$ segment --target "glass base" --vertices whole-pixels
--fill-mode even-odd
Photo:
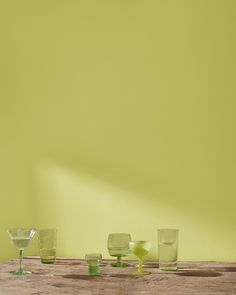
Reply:
[[[41,259],[41,263],[46,264],[54,264],[55,263],[55,259]]]
[[[151,272],[145,271],[144,270],[140,271],[139,270],[132,273],[132,274],[136,276],[148,275],[152,273]]]
[[[128,263],[124,262],[115,262],[110,264],[112,265],[110,266],[117,267],[127,267],[130,265]]]
[[[32,271],[28,270],[20,269],[19,270],[13,271],[10,272],[14,275],[27,275],[32,274]]]
[[[159,269],[163,271],[177,271],[177,264],[175,263],[159,263]]]
[[[175,267],[160,267],[159,269],[162,271],[171,271],[169,272],[173,271],[177,271],[177,268]]]

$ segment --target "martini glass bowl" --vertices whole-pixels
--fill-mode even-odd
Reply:
[[[147,275],[151,273],[143,270],[143,266],[142,262],[143,256],[147,255],[150,250],[151,246],[151,243],[148,241],[132,241],[129,243],[131,251],[134,255],[138,257],[139,261],[138,270],[133,273],[133,275]]]
[[[12,229],[8,229],[7,232],[10,238],[13,245],[19,249],[19,269],[15,271],[12,272],[13,275],[25,275],[33,273],[29,270],[27,270],[23,269],[23,255],[24,249],[28,247],[33,237],[36,232],[36,230],[32,228],[26,229],[28,228],[10,228]]]

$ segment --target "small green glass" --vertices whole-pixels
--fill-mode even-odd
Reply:
[[[100,266],[100,265],[102,258],[102,254],[98,253],[95,253],[91,254],[86,254],[85,259],[87,261],[88,267],[88,274],[92,276],[97,276],[101,275]]]
[[[108,250],[110,255],[118,258],[116,262],[111,264],[114,267],[127,267],[129,264],[120,260],[122,259],[120,258],[130,255],[130,251],[129,244],[131,240],[131,235],[127,233],[111,233],[113,234],[109,234],[107,244]]]

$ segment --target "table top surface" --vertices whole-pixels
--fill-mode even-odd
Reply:
[[[29,257],[24,260],[24,268],[34,271],[31,275],[19,276],[14,276],[9,272],[18,268],[18,260],[13,260],[6,263],[0,264],[0,295],[41,295],[45,294],[56,295],[66,294],[71,295],[109,295],[152,295],[156,294],[175,295],[186,294],[190,295],[201,294],[236,294],[236,263],[196,262],[179,262],[177,272],[164,272],[159,270],[157,262],[146,261],[143,266],[152,273],[146,276],[138,277],[132,275],[137,262],[129,261],[130,266],[125,268],[115,268],[110,265],[112,260],[103,260],[101,268],[102,275],[94,277],[87,274],[87,266],[85,260],[62,258],[58,258],[55,264],[48,265],[40,263],[38,257]]]

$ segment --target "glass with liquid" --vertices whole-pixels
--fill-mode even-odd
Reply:
[[[31,242],[31,238],[27,237],[14,237],[13,239],[12,237],[12,242],[14,245],[15,246],[19,249],[24,249],[29,246],[30,242]]]
[[[137,241],[131,241],[129,244],[131,251],[134,255],[138,257],[139,261],[138,270],[134,272],[133,271],[133,275],[146,275],[150,274],[150,272],[143,270],[143,265],[142,260],[143,262],[143,256],[147,255],[150,250],[151,246],[151,243],[148,241],[141,240]]]
[[[23,267],[23,255],[24,249],[28,247],[29,246],[32,239],[36,232],[37,231],[33,228],[10,228],[12,229],[8,229],[7,232],[10,238],[13,245],[18,248],[19,252],[19,269],[15,271],[10,272],[15,275],[27,275],[32,273],[32,271],[30,270],[25,270]]]
[[[41,263],[49,264],[53,264],[55,262],[56,258],[56,252],[57,234],[57,230],[55,229],[43,229],[39,230],[38,240],[39,242],[39,250]]]
[[[158,247],[159,267],[160,269],[166,271],[176,271],[177,269],[178,253],[178,229],[159,229],[158,232]]]

